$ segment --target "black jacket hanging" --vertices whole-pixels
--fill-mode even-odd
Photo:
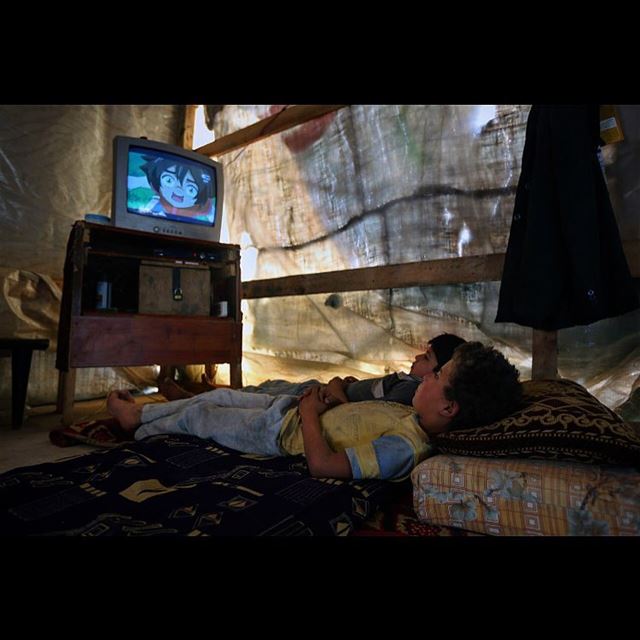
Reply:
[[[555,330],[576,325],[583,325],[640,308],[640,300],[629,271],[604,177],[598,160],[599,132],[599,105],[557,106],[533,105],[528,118],[521,173],[516,193],[514,211],[502,278],[496,322],[512,322],[542,330]]]

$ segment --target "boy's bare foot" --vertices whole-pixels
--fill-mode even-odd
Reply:
[[[107,403],[110,396],[114,395],[120,399],[135,404],[135,400],[131,394],[128,390],[114,390],[109,393],[107,399]]]
[[[110,414],[117,419],[120,425],[124,431],[133,432],[141,423],[141,419],[142,405],[137,405],[129,393],[130,392],[114,391],[107,396],[107,409]]]
[[[166,378],[158,383],[159,392],[166,397],[169,401],[193,397],[194,394],[188,391],[169,378]]]
[[[206,374],[202,374],[201,378],[201,382],[186,380],[182,381],[183,387],[194,395],[197,395],[206,392],[210,391],[216,388],[215,384],[211,383]]]
[[[201,376],[201,382],[204,386],[208,386],[210,389],[214,389],[218,387],[213,383],[212,379],[210,379],[206,373],[202,373]]]

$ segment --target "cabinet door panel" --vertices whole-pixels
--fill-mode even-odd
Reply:
[[[196,317],[159,317],[136,315],[138,316],[102,317],[83,316],[72,318],[70,367],[113,366],[127,366],[157,364],[188,364],[228,362],[239,358],[241,325],[228,320]]]

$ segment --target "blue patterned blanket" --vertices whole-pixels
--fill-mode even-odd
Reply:
[[[63,461],[19,468],[0,474],[0,535],[38,536],[347,536],[377,510],[392,500],[393,484],[382,480],[346,481],[311,478],[303,456],[270,458],[244,454],[192,436],[162,435]]]

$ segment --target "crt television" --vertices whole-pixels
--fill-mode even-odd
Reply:
[[[111,221],[114,226],[173,236],[218,242],[220,237],[223,195],[223,178],[222,165],[201,154],[176,146],[143,138],[116,136],[113,142],[113,184]]]

